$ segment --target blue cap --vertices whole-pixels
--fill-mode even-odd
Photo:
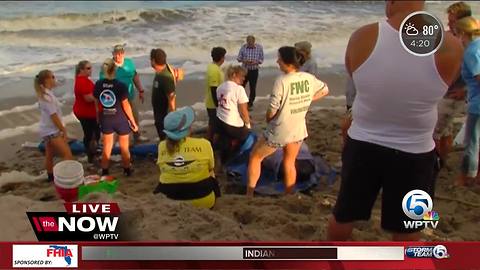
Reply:
[[[181,109],[168,113],[164,120],[164,130],[163,130],[168,138],[178,141],[178,140],[182,139],[188,135],[191,124],[195,121],[195,114],[194,110],[190,107],[186,107]]]

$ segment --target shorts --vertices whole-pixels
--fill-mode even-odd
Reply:
[[[43,142],[46,143],[50,142],[51,140],[61,136],[63,136],[63,132],[59,131],[53,134],[42,137]]]
[[[381,227],[387,231],[399,233],[406,233],[418,231],[422,229],[405,229],[404,221],[412,220],[403,213],[402,201],[404,196],[412,190],[419,189],[428,193],[433,199],[436,174],[434,169],[437,158],[435,150],[425,153],[415,154],[404,152],[370,143],[356,140],[347,137],[345,146],[342,155],[341,185],[336,204],[333,210],[333,215],[338,223],[348,223],[360,220],[370,220],[371,211],[379,193],[382,189],[381,208]]]
[[[103,118],[100,120],[101,132],[104,134],[111,134],[115,132],[119,135],[125,135],[130,134],[131,130],[130,125],[127,119],[125,118],[114,118],[116,119],[108,118]]]
[[[208,126],[213,127],[214,127],[216,119],[216,109],[207,108],[208,122]]]
[[[448,98],[443,98],[438,105],[438,118],[433,137],[437,140],[443,137],[451,136],[453,133],[454,121],[453,123],[454,118],[460,114],[464,113],[466,110],[466,105],[465,101],[461,100],[456,100]]]
[[[263,134],[263,136],[265,140],[265,144],[270,147],[273,148],[277,149],[278,148],[282,148],[289,144],[293,143],[294,144],[299,144],[303,143],[304,139],[301,140],[288,143],[282,144],[270,141],[269,141],[268,136],[265,131]]]
[[[215,128],[215,132],[217,133],[221,136],[225,136],[230,138],[240,140],[238,141],[243,142],[248,136],[250,131],[251,130],[244,126],[240,127],[237,127],[229,125],[218,118],[216,118],[214,126]]]

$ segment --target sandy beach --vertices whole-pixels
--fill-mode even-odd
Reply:
[[[212,210],[198,209],[184,203],[170,200],[162,195],[153,195],[152,191],[158,182],[158,168],[151,159],[135,160],[134,161],[135,174],[129,178],[122,177],[120,163],[113,162],[110,172],[120,180],[119,191],[110,199],[119,203],[124,219],[132,227],[131,240],[226,241],[321,241],[326,239],[326,225],[338,192],[340,182],[339,175],[333,185],[329,186],[323,181],[310,192],[278,197],[256,197],[249,199],[229,183],[221,169],[217,168],[217,174],[223,193]],[[63,201],[59,200],[52,183],[47,182],[43,170],[43,155],[38,151],[20,147],[25,141],[38,141],[33,125],[38,121],[38,112],[35,107],[20,114],[0,115],[0,124],[7,126],[22,121],[29,129],[15,136],[1,136],[2,158],[0,165],[0,211],[3,215],[0,225],[0,241],[37,241],[26,215],[25,211],[63,211]],[[441,216],[437,230],[424,230],[423,240],[467,241],[480,240],[480,187],[453,187],[453,179],[457,174],[462,151],[456,149],[450,156],[447,166],[441,172],[437,182],[434,209]],[[344,113],[345,100],[343,94],[345,75],[341,72],[335,72],[325,69],[320,77],[329,84],[331,91],[330,96],[313,104],[307,116],[309,136],[306,142],[314,155],[321,156],[339,172],[342,143],[339,126]],[[196,130],[201,130],[205,125],[206,117],[202,103],[194,103],[203,97],[203,80],[189,80],[179,83],[177,99],[180,106],[193,105],[197,111]],[[390,235],[379,228],[380,205],[377,200],[370,222],[360,222],[352,235],[354,240],[376,241],[389,240]],[[275,73],[261,76],[258,87],[258,98],[252,113],[254,131],[260,131],[265,127],[264,115],[267,104],[267,96],[273,84]],[[143,105],[142,124],[145,136],[153,139],[156,135],[152,120],[150,100],[148,98]],[[69,137],[82,139],[80,124],[73,119],[68,125]],[[88,165],[85,156],[78,156],[88,174],[98,174],[98,168]],[[152,77],[141,75],[145,88],[150,90]],[[70,114],[71,104],[64,104],[64,116]],[[22,104],[22,100],[12,98],[11,102]],[[194,136],[204,136],[201,132]]]

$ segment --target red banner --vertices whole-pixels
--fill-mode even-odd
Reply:
[[[63,242],[55,243],[23,242],[5,243],[0,243],[0,269],[8,269],[22,267],[34,268],[34,263],[43,263],[42,269],[53,267],[67,267],[67,263],[74,268],[78,265],[79,269],[98,269],[102,268],[121,269],[133,268],[138,269],[480,269],[480,263],[480,242],[319,242],[315,243],[309,242],[298,243],[284,242],[159,242]],[[254,254],[251,250],[265,251],[277,253],[272,257],[262,257],[258,259],[249,259],[244,254]],[[363,260],[358,254],[366,254],[367,258],[375,257],[375,260]],[[432,253],[427,252],[437,247],[442,247],[443,253],[438,249]],[[38,247],[38,252],[24,252]],[[310,260],[298,259],[294,258],[310,258]],[[371,252],[370,249],[377,249],[377,252]],[[282,256],[290,258],[284,260]],[[40,258],[45,258],[44,263]],[[236,257],[240,259],[230,260]]]

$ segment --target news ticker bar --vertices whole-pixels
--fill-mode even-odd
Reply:
[[[82,246],[82,260],[87,261],[156,261],[160,260],[179,261],[201,260],[202,261],[225,261],[248,260],[355,260],[370,261],[381,260],[385,261],[396,260],[404,260],[404,246],[327,246],[323,247],[319,246],[311,247],[287,246],[246,246],[242,247],[210,246],[197,247],[165,246],[158,247],[148,246]]]

